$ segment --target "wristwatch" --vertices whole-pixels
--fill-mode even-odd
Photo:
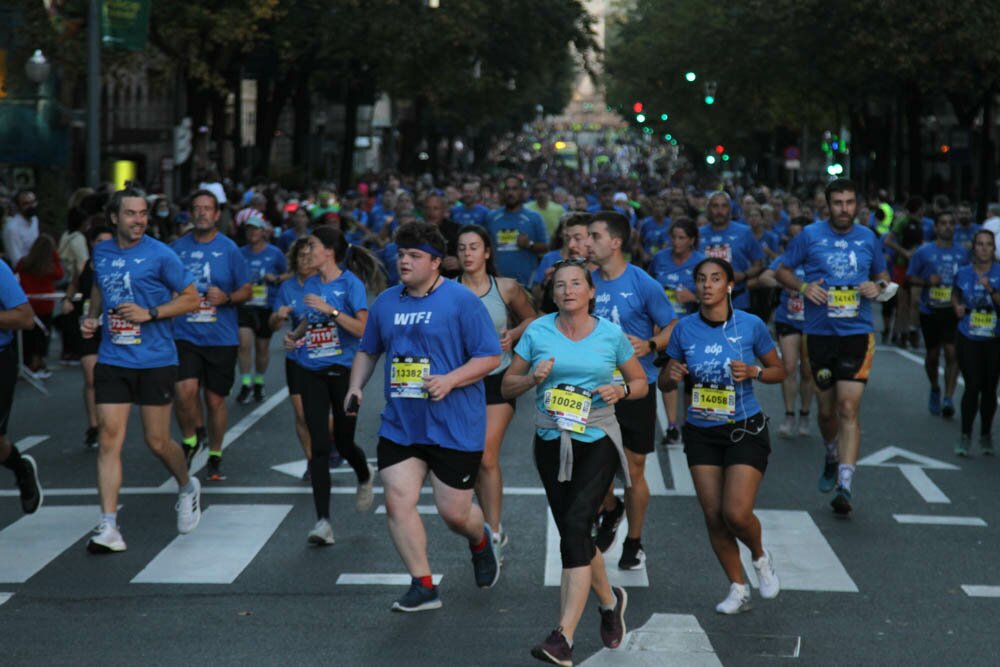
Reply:
[[[157,307],[153,307],[147,310],[150,316],[150,321],[154,321],[157,320],[159,315]]]
[[[761,381],[763,376],[764,368],[760,367],[758,367],[758,371],[755,378],[757,381]]]
[[[336,320],[342,312],[335,308],[334,308],[330,315],[332,319]]]
[[[650,353],[654,353],[657,351],[658,347],[656,342],[654,339],[650,339],[646,342],[649,344],[650,348]]]
[[[628,383],[626,382],[623,386],[624,390],[624,394],[623,399],[628,397],[630,395],[631,391]]]

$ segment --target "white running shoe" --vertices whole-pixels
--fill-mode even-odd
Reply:
[[[332,545],[335,541],[331,525],[327,519],[319,519],[312,530],[308,533],[308,543],[323,546]]]
[[[377,472],[374,467],[368,464],[369,478],[367,482],[359,482],[357,486],[356,499],[356,511],[360,513],[364,513],[369,511],[373,503],[374,498],[373,487]]]
[[[201,486],[200,482],[197,477],[191,476],[189,478],[194,488],[193,492],[187,493],[181,492],[178,496],[178,500],[175,508],[177,512],[177,529],[180,534],[186,534],[191,532],[199,525],[201,516],[200,500]]]
[[[503,552],[509,541],[507,533],[503,530],[501,525],[500,530],[491,533],[491,541],[492,541],[497,554],[498,561],[501,566],[503,565]]]
[[[742,584],[732,583],[730,589],[728,596],[716,606],[716,612],[729,615],[741,613],[750,609],[750,587],[746,584]]]
[[[87,550],[91,553],[97,554],[102,553],[123,552],[127,548],[118,527],[104,521],[102,521],[97,527],[87,545]]]
[[[785,438],[791,437],[795,429],[795,420],[794,416],[787,416],[786,414],[784,421],[778,429],[779,436]]]
[[[763,557],[752,563],[755,569],[758,577],[759,588],[762,599],[772,599],[777,597],[780,591],[780,581],[773,565],[771,555],[765,549]]]
[[[809,415],[804,416],[799,416],[798,421],[798,435],[801,437],[810,437]]]

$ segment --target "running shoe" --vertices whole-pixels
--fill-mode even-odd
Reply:
[[[393,603],[392,607],[392,611],[406,612],[417,612],[437,609],[441,607],[442,603],[438,594],[438,589],[436,585],[426,589],[422,584],[419,579],[413,578],[409,589],[404,595]]]
[[[226,476],[221,472],[221,456],[209,456],[207,464],[206,477],[206,481],[216,482],[226,480]]]
[[[118,526],[114,526],[109,523],[102,521],[95,530],[87,545],[88,552],[95,554],[122,552],[126,550],[127,546],[123,539]]]
[[[757,574],[761,597],[765,599],[772,599],[777,597],[780,591],[780,580],[774,568],[772,559],[770,554],[766,550],[761,558],[752,562]]]
[[[501,566],[504,564],[504,558],[503,553],[508,544],[509,541],[507,533],[503,531],[502,527],[492,534],[491,539],[493,541],[495,550],[496,550],[498,561]]]
[[[810,435],[809,420],[809,415],[799,415],[798,420],[798,435],[801,437],[807,437]]]
[[[990,434],[980,435],[979,446],[983,455],[986,456],[993,456],[995,453],[991,435]]]
[[[838,461],[825,461],[823,471],[819,479],[818,486],[819,490],[823,493],[827,493],[833,490],[836,485],[838,470]]]
[[[616,504],[613,510],[607,511],[601,511],[598,520],[598,526],[595,540],[595,544],[602,553],[606,551],[614,543],[616,531],[624,515],[624,502],[620,499],[616,497]]]
[[[249,404],[253,393],[253,388],[249,385],[242,385],[241,389],[237,396],[236,400],[238,404],[245,405]]]
[[[955,410],[953,399],[947,397],[943,399],[942,410],[942,416],[946,418],[950,418],[954,416]]]
[[[627,594],[624,588],[613,586],[612,591],[616,599],[616,603],[613,609],[609,610],[598,608],[600,615],[600,634],[604,646],[610,649],[618,648],[626,632],[626,627],[624,616],[627,605]]]
[[[256,402],[260,403],[264,401],[266,394],[263,384],[254,384],[253,391],[253,397]]]
[[[942,407],[941,402],[941,394],[940,389],[931,389],[928,402],[928,409],[931,414],[937,416],[941,414]]]
[[[971,436],[966,434],[961,434],[959,440],[956,445],[954,450],[955,454],[961,457],[968,457],[971,444]]]
[[[835,497],[830,503],[836,515],[846,516],[850,514],[852,510],[851,499],[851,491],[842,486],[838,485],[836,489]]]
[[[19,470],[15,471],[15,477],[19,492],[23,513],[30,514],[35,513],[44,501],[44,493],[37,476],[37,464],[31,455],[21,455],[21,465]]]
[[[750,603],[751,597],[749,585],[745,584],[732,583],[727,597],[721,602],[715,608],[718,613],[730,615],[741,613],[750,610],[751,606]]]
[[[199,525],[201,516],[200,501],[201,485],[199,480],[195,477],[191,475],[190,479],[193,490],[187,493],[183,491],[179,493],[177,502],[175,508],[177,512],[177,528],[179,533],[184,534],[190,533]]]
[[[500,568],[496,546],[492,539],[492,532],[488,524],[484,524],[484,528],[486,539],[486,545],[481,551],[472,553],[472,560],[476,584],[481,588],[492,588],[498,580],[500,573]]]
[[[98,439],[99,429],[96,427],[86,429],[84,444],[87,449],[94,450],[99,449],[99,443]]]
[[[618,565],[620,570],[638,570],[643,569],[646,558],[639,539],[626,538],[623,543],[621,556]]]
[[[321,518],[316,523],[314,527],[308,534],[308,542],[315,545],[324,546],[332,545],[335,541],[331,525],[327,519]]]
[[[786,415],[784,421],[778,429],[778,434],[780,437],[787,438],[792,436],[796,426],[794,415]]]
[[[47,379],[51,379],[52,373],[49,369],[45,368],[39,368],[35,373],[36,377],[44,380]]]
[[[540,661],[565,667],[572,667],[573,663],[573,651],[565,637],[562,633],[562,627],[557,627],[550,634],[542,643],[538,644],[531,649],[531,655]]]
[[[663,438],[663,445],[674,445],[681,444],[681,435],[679,429],[675,425],[671,425],[668,429]]]
[[[367,463],[369,474],[368,480],[364,482],[358,482],[356,493],[356,511],[360,513],[364,513],[370,510],[374,500],[373,490],[376,474],[376,469]]]

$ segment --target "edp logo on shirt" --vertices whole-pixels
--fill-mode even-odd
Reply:
[[[705,348],[705,354],[717,355],[722,353],[723,349],[720,344],[716,343],[717,344],[707,345]]]

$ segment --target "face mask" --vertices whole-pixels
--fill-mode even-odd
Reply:
[[[163,219],[169,217],[169,210],[157,210],[156,213],[156,217]]]

